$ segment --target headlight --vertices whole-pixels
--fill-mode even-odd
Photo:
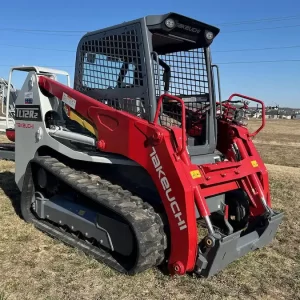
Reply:
[[[174,28],[175,26],[175,21],[173,19],[169,18],[165,20],[165,24],[167,28],[168,27],[170,29]]]
[[[206,31],[205,34],[206,39],[208,40],[212,40],[214,38],[214,34],[211,32],[210,31]]]

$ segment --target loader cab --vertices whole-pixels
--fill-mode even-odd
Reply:
[[[216,121],[215,94],[213,84],[211,59],[209,47],[215,37],[219,32],[218,28],[175,13],[149,16],[136,20],[100,30],[87,33],[80,41],[77,50],[74,85],[75,89],[117,109],[122,110],[149,121],[153,121],[157,106],[157,102],[161,94],[166,93],[182,98],[185,102],[187,110],[187,144],[190,155],[194,156],[206,154],[213,154],[216,148]],[[182,109],[178,103],[166,101],[163,106],[159,119],[161,125],[169,128],[173,126],[181,126],[181,113]]]

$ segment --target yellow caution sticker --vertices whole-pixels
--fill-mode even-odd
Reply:
[[[190,171],[190,173],[193,179],[200,178],[201,178],[201,175],[199,170],[192,170],[194,171]]]
[[[78,215],[82,216],[86,213],[85,212],[84,210],[79,210]]]
[[[252,160],[254,161],[251,161],[251,163],[254,168],[259,166],[258,165],[258,164],[256,160]]]

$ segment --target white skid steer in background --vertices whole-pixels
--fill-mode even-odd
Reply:
[[[5,79],[0,77],[0,101],[1,105],[0,116],[0,131],[2,132],[6,132],[6,129],[9,128],[14,129],[15,125],[15,119],[14,115],[15,111],[15,102],[17,98],[19,90],[14,87],[12,83],[10,83],[10,89],[7,88],[9,87],[9,81],[5,80]],[[8,89],[9,90],[10,96],[10,102],[7,108],[7,105],[6,107],[7,101]]]

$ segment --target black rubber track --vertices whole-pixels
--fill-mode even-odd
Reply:
[[[53,157],[45,156],[34,158],[28,165],[24,178],[23,189],[21,195],[21,210],[23,217],[26,221],[34,224],[36,228],[69,245],[78,248],[87,254],[104,263],[110,267],[122,273],[133,275],[141,272],[152,267],[160,265],[165,260],[165,251],[167,247],[167,239],[161,217],[154,211],[153,207],[146,203],[141,198],[132,195],[129,191],[123,189],[119,186],[111,184],[109,181],[103,180],[98,176],[88,174],[71,168]],[[31,206],[34,193],[34,187],[32,173],[32,165],[33,163],[38,165],[54,175],[60,180],[85,196],[99,204],[105,206],[121,215],[131,226],[137,240],[136,259],[133,265],[123,265],[118,262],[111,253],[93,245],[67,231],[63,232],[57,225],[45,220],[40,220],[32,213]]]

